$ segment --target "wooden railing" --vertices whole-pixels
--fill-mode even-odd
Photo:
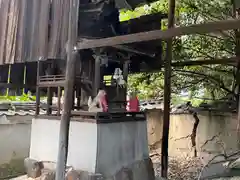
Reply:
[[[60,86],[64,86],[65,79],[65,75],[46,75],[44,76],[40,76],[39,78],[38,85],[42,86],[43,87],[51,87]],[[89,84],[93,83],[87,78],[84,78],[80,76],[76,76],[75,79],[76,83],[80,83],[80,82]]]
[[[45,76],[40,76],[39,80],[40,84],[42,82],[49,82],[49,81],[53,82],[60,81],[64,81],[65,80],[65,76],[63,75],[47,75]]]

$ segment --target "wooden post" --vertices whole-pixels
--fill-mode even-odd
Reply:
[[[164,118],[163,125],[162,144],[162,149],[161,168],[161,173],[162,177],[167,179],[168,171],[168,143],[169,133],[170,115],[170,111],[171,91],[171,71],[172,51],[172,43],[173,43],[172,39],[168,39],[167,42],[167,46],[166,59],[164,65],[165,70],[164,73]],[[175,0],[169,0],[169,5],[168,24],[168,29],[173,28],[174,26],[175,5]]]
[[[124,98],[125,103],[124,106],[125,104],[125,108],[126,110],[127,102],[127,89],[128,91],[127,86],[128,79],[129,69],[129,60],[126,60],[123,65],[123,77],[126,83],[125,92],[124,91],[124,96],[125,100]]]
[[[9,65],[8,73],[8,77],[7,84],[10,84],[11,80],[11,65]],[[6,96],[10,96],[9,95],[10,88],[7,88]]]
[[[129,70],[129,62],[130,61],[126,60],[123,65],[123,77],[127,84]]]
[[[70,1],[69,20],[68,41],[67,51],[68,55],[67,58],[66,77],[64,91],[64,103],[60,126],[59,139],[58,160],[57,158],[56,180],[65,180],[65,173],[68,151],[68,144],[69,128],[71,112],[72,104],[72,97],[74,85],[75,71],[72,70],[75,69],[76,59],[77,53],[73,51],[76,44],[77,35],[78,13],[79,4],[79,0],[69,0]]]
[[[40,91],[39,82],[40,76],[41,64],[39,60],[38,59],[37,66],[37,76],[36,91],[36,107],[35,114],[36,116],[39,115],[40,109]]]
[[[101,64],[100,59],[101,58],[95,58],[95,70],[94,85],[94,94],[92,95],[96,96],[98,93],[98,91],[100,87],[101,76],[100,78],[101,71],[100,62]]]
[[[72,97],[72,108],[74,111],[75,105],[75,96],[76,98],[75,94],[76,96],[75,85],[74,87]]]
[[[76,91],[77,101],[77,110],[80,110],[81,104],[81,88],[77,87]]]
[[[58,95],[58,99],[57,102],[58,104],[57,109],[58,107],[57,115],[60,116],[61,114],[60,115],[61,107],[61,102],[62,90],[60,86],[59,86],[57,91]]]
[[[26,91],[25,87],[26,83],[26,77],[27,69],[25,64],[24,67],[24,77],[23,81],[24,87],[22,93],[23,96],[25,93],[25,89]]]
[[[48,87],[47,90],[47,115],[51,115],[52,113],[52,106],[53,92],[51,87]]]

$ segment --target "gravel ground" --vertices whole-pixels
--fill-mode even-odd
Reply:
[[[169,176],[168,174],[169,180],[197,180],[199,174],[202,168],[202,166],[199,159],[187,158],[182,159],[170,158],[169,161]],[[160,177],[161,175],[161,171],[160,158],[158,157],[153,157],[153,162],[156,178],[156,180],[164,180]],[[11,180],[33,180],[30,178],[25,177],[27,176],[21,176],[23,177],[19,177]]]
[[[169,161],[169,172],[168,179],[171,180],[197,180],[199,175],[201,171],[203,166],[199,158],[192,158],[188,157],[180,158],[171,158],[170,156]],[[156,180],[164,180],[160,177],[161,175],[161,166],[160,164],[161,160],[159,155],[152,155],[152,159],[154,167],[156,178]],[[31,180],[31,178],[29,178],[22,176],[24,177],[20,177],[17,179],[12,179],[15,180]],[[240,180],[240,179],[236,178],[237,179],[231,179],[232,180]],[[227,180],[231,180],[229,179],[227,179]]]
[[[199,175],[201,171],[203,166],[199,158],[192,158],[186,157],[184,158],[169,158],[169,170],[168,179],[171,180],[197,180]],[[160,178],[161,174],[161,166],[160,162],[161,162],[159,155],[154,156],[156,157],[152,157],[153,162],[154,166],[155,174],[157,178]]]

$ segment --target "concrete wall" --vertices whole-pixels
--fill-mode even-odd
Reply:
[[[198,156],[201,156],[204,160],[204,158],[209,159],[209,155],[210,156],[221,153],[225,151],[229,153],[235,151],[239,149],[238,135],[236,130],[237,124],[237,114],[226,113],[220,112],[199,112],[198,115],[200,122],[198,126],[196,139]],[[169,144],[169,148],[170,156],[185,155],[192,156],[193,150],[191,141],[191,137],[193,125],[195,121],[191,114],[172,114],[170,118]],[[148,126],[148,133],[149,147],[152,149],[156,149],[161,148],[162,133],[163,117],[163,113],[159,110],[152,110],[147,112]]]
[[[8,117],[4,116],[0,116],[0,170],[3,175],[5,175],[4,171],[9,171],[9,168],[16,169],[16,171],[21,171],[23,168],[23,159],[29,156],[30,139],[31,131],[31,121],[32,117],[26,116],[25,117],[19,116],[12,116]]]
[[[149,157],[147,137],[147,126],[146,121],[136,121],[132,122],[126,122],[103,124],[98,124],[98,146],[97,159],[97,163],[96,172],[104,172],[106,176],[111,176],[113,175],[122,168],[130,165],[135,163],[135,162],[147,159]]]
[[[95,172],[96,161],[97,147],[97,125],[93,123],[71,121],[70,125],[69,134],[69,147],[68,160],[67,164],[75,168],[79,168],[84,171]],[[32,124],[31,142],[30,153],[30,158],[40,161],[47,161],[56,162],[58,153],[59,134],[60,128],[60,120],[37,119],[33,119]]]

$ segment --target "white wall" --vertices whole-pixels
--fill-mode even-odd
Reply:
[[[84,171],[95,172],[97,144],[97,125],[93,123],[71,121],[70,125],[69,134],[69,143],[68,160],[67,164],[74,167],[74,168],[84,170]],[[31,143],[30,154],[30,158],[40,161],[49,161],[56,162],[58,153],[58,144],[60,125],[60,121],[58,120],[37,119],[33,119],[32,124]]]

